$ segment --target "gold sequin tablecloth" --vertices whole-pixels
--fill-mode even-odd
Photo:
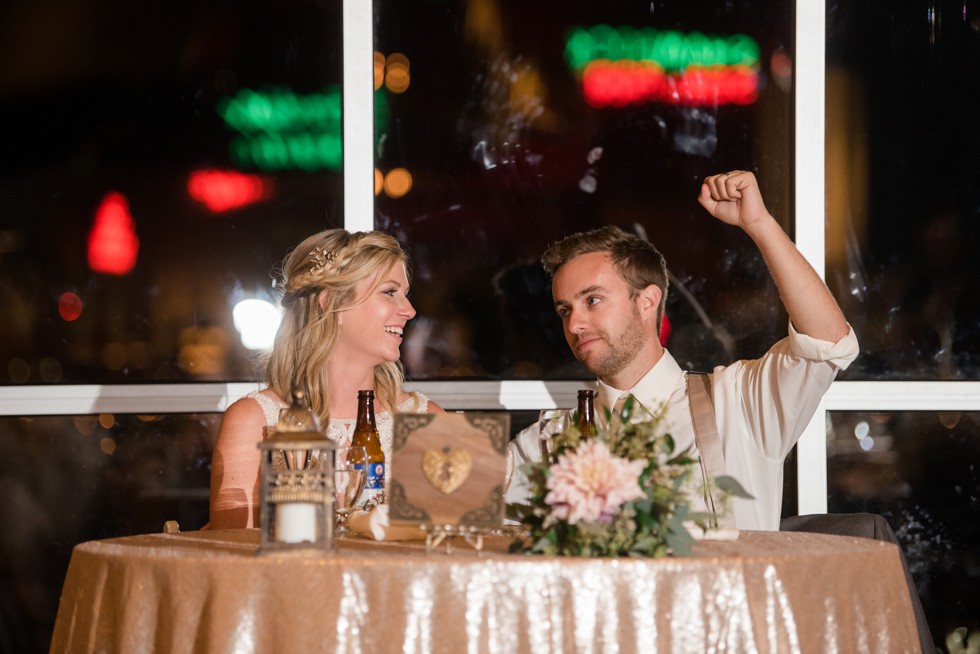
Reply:
[[[388,543],[354,539],[340,539],[335,556],[318,559],[256,557],[257,530],[225,530],[136,536],[83,543],[75,547],[64,585],[52,641],[52,652],[190,653],[429,652],[626,652],[740,652],[782,653],[918,652],[914,618],[896,546],[878,541],[800,533],[743,532],[737,541],[701,543],[696,557],[653,560],[554,558],[506,554],[507,539],[490,539],[480,556],[462,542],[448,555],[442,550],[426,555],[423,543]]]

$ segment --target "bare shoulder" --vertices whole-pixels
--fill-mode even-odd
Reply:
[[[439,405],[430,399],[427,405],[427,413],[433,414],[436,413],[445,413],[444,409]]]
[[[252,440],[261,440],[263,429],[265,425],[265,418],[261,407],[255,399],[248,397],[243,397],[231,404],[224,412],[219,429],[218,440],[238,440],[242,438],[248,438]]]
[[[224,412],[224,419],[243,420],[250,418],[257,419],[261,419],[262,415],[262,409],[257,400],[251,397],[242,397],[230,405]]]

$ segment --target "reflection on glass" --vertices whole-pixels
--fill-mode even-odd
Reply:
[[[182,531],[198,530],[208,522],[210,465],[221,414],[187,414],[145,415],[104,414],[22,418],[0,417],[0,449],[5,453],[0,466],[0,489],[5,507],[0,513],[0,596],[4,600],[4,610],[0,617],[0,629],[11,652],[47,653],[60,595],[73,547],[83,541],[146,533],[160,533],[166,520],[177,520]],[[537,419],[537,411],[511,412],[512,435]]]
[[[410,378],[587,378],[568,351],[538,259],[548,244],[571,232],[614,223],[646,234],[663,251],[674,275],[666,313],[674,329],[667,345],[682,364],[702,370],[743,356],[757,356],[787,330],[765,266],[751,244],[707,220],[695,200],[701,179],[713,172],[736,168],[756,169],[772,212],[789,226],[790,86],[770,82],[769,71],[780,61],[785,81],[787,52],[792,52],[790,6],[779,2],[729,2],[709,8],[689,3],[658,3],[472,2],[405,3],[379,0],[375,36],[375,85],[387,98],[391,119],[378,125],[377,226],[395,233],[410,246],[414,266],[413,301],[419,313],[404,336],[403,359]],[[388,86],[396,53],[409,60],[410,86],[400,94]],[[379,191],[396,169],[409,172],[413,184],[402,196]]]
[[[233,326],[232,308],[244,300],[276,301],[269,271],[299,237],[342,223],[340,152],[341,3],[231,3],[208,0],[183,7],[151,0],[142,3],[140,21],[114,3],[89,3],[80,20],[56,20],[40,5],[5,13],[0,25],[0,41],[7,49],[0,91],[6,136],[0,190],[0,385],[253,379],[256,375],[252,351]]]
[[[943,647],[953,632],[963,627],[980,639],[980,596],[975,592],[980,582],[980,412],[901,412],[883,413],[831,412],[832,431],[828,434],[828,510],[832,513],[867,512],[883,515],[898,535],[917,586],[933,637]]]
[[[0,448],[5,454],[0,471],[0,489],[5,507],[0,513],[0,596],[5,599],[0,624],[5,646],[11,651],[30,653],[47,651],[62,586],[73,547],[82,541],[143,533],[159,533],[167,520],[176,520],[183,531],[197,530],[207,522],[211,451],[221,415],[215,414],[147,416],[105,414],[25,418],[0,418]]]
[[[862,355],[846,373],[848,379],[976,379],[980,371],[980,355],[975,345],[980,335],[980,302],[972,289],[980,274],[980,258],[973,255],[980,243],[980,223],[977,219],[980,191],[976,183],[978,135],[975,126],[976,89],[960,80],[975,79],[980,72],[977,10],[971,3],[901,2],[828,1],[827,58],[827,279],[862,342]]]

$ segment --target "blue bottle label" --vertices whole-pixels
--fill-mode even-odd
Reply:
[[[368,463],[368,472],[365,487],[372,489],[384,489],[385,473],[385,465],[384,461],[379,463]]]
[[[367,473],[364,488],[366,490],[379,490],[384,488],[385,474],[385,462],[367,463]],[[354,468],[363,468],[359,465]]]

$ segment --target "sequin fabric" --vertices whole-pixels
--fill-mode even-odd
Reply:
[[[896,546],[881,541],[803,533],[743,532],[737,541],[698,543],[695,557],[652,560],[553,558],[506,554],[507,539],[488,538],[482,555],[461,544],[450,555],[440,550],[427,555],[423,544],[340,539],[335,555],[323,558],[257,558],[257,530],[214,530],[173,535],[157,534],[83,543],[75,548],[64,587],[52,641],[52,652],[153,651],[162,654],[192,652],[332,652],[372,654],[376,652],[482,652],[691,653],[919,652],[914,619]]]

